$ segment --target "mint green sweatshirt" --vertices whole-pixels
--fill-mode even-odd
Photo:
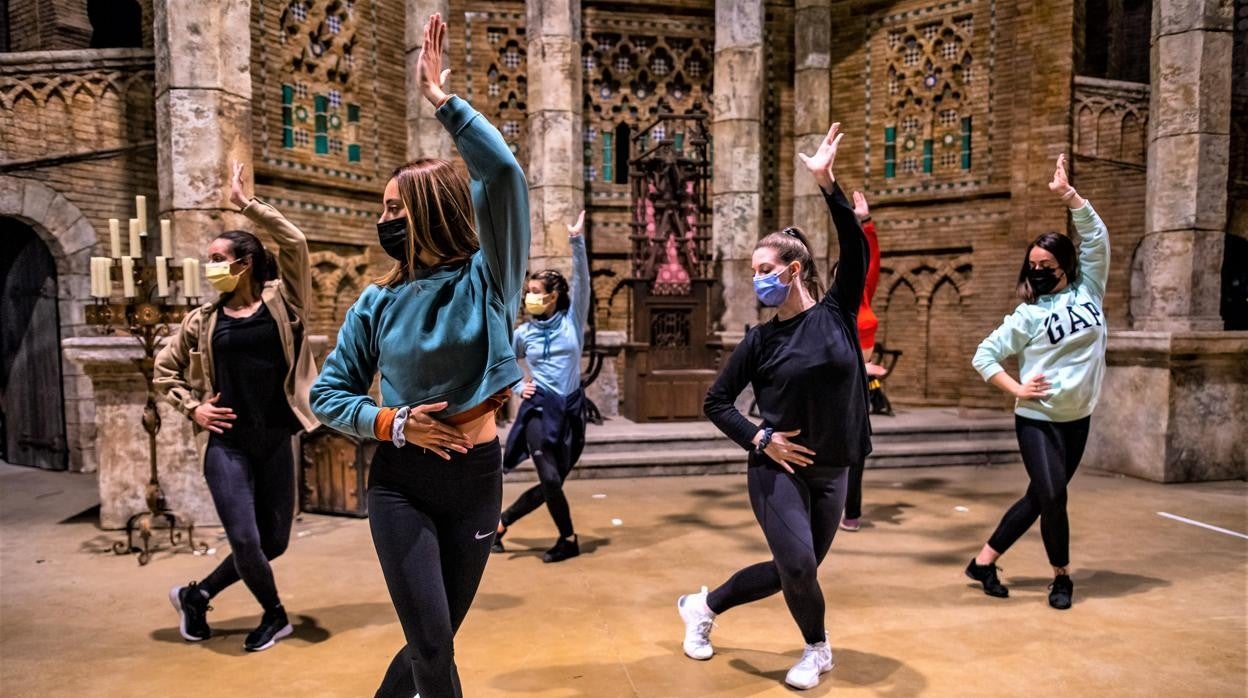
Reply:
[[[320,421],[339,431],[371,440],[379,408],[369,393],[375,374],[380,374],[381,402],[385,407],[413,406],[447,401],[449,405],[435,417],[455,415],[476,406],[523,378],[512,348],[513,319],[517,317],[530,245],[528,187],[522,170],[497,129],[459,97],[453,97],[435,112],[467,165],[480,249],[465,262],[422,271],[415,279],[393,287],[369,286],[346,313],[336,344],[311,390],[311,408]]]
[[[1042,296],[1033,304],[1022,303],[977,347],[972,364],[986,382],[1004,369],[999,363],[1010,355],[1020,354],[1020,383],[1039,373],[1052,384],[1048,397],[1037,400],[1017,400],[1015,411],[1017,415],[1038,420],[1057,422],[1074,421],[1090,415],[1096,406],[1105,369],[1107,330],[1102,304],[1109,270],[1109,245],[1106,227],[1091,205],[1085,202],[1085,206],[1070,212],[1079,236],[1079,273],[1076,281],[1059,292]]]

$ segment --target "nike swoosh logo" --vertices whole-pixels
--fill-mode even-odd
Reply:
[[[475,540],[482,540],[491,536],[494,532],[488,532],[483,534],[479,533],[474,534]]]

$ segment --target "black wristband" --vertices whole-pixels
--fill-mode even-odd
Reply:
[[[864,224],[871,221],[872,220],[871,216],[868,215],[860,220],[860,224]]]
[[[772,441],[774,429],[769,427],[763,429],[763,434],[755,448],[756,452],[762,454],[770,443]]]

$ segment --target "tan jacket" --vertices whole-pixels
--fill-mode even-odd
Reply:
[[[318,373],[307,338],[305,322],[312,299],[310,257],[305,235],[272,206],[253,198],[241,212],[250,220],[267,231],[279,247],[277,256],[279,279],[267,282],[260,296],[277,325],[288,367],[284,385],[286,397],[293,413],[306,431],[311,431],[319,425],[310,408],[309,393]],[[209,303],[190,311],[183,320],[180,332],[168,340],[155,358],[154,385],[167,401],[189,418],[202,401],[214,394],[213,384],[212,339],[218,315],[213,304]],[[208,432],[194,425],[201,461],[206,449]]]

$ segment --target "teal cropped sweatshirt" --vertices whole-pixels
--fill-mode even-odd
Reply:
[[[375,374],[380,374],[381,404],[385,407],[415,406],[446,401],[449,406],[433,416],[443,418],[467,411],[523,379],[512,348],[513,319],[517,317],[530,245],[528,187],[522,170],[497,129],[462,99],[453,96],[435,115],[452,136],[457,149],[467,165],[480,249],[464,262],[420,271],[413,280],[389,288],[371,284],[347,312],[335,345],[311,391],[311,409],[322,423],[348,434],[371,440],[380,408],[368,393]]]
[[[1012,355],[1019,355],[1020,383],[1040,374],[1052,385],[1048,397],[1036,400],[1017,400],[1015,414],[1026,418],[1054,422],[1074,421],[1090,415],[1098,402],[1105,366],[1105,356],[1108,330],[1102,305],[1109,271],[1110,252],[1107,228],[1091,205],[1086,203],[1070,213],[1079,237],[1079,277],[1060,292],[1040,296],[1035,303],[1021,303],[979,346],[972,361],[973,366],[986,381],[1004,370],[1000,362]]]

